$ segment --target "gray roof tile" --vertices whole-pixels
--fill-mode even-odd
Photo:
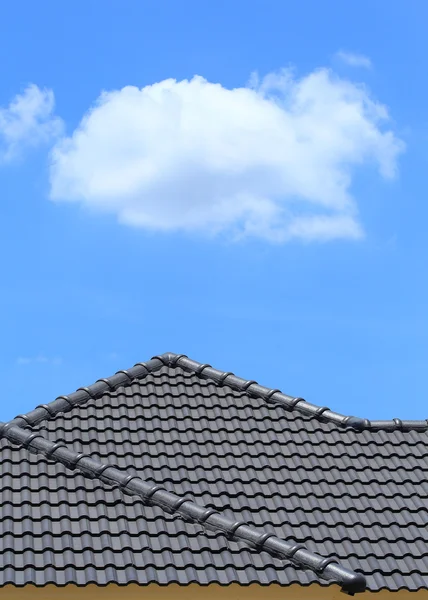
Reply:
[[[352,419],[248,382],[169,354],[163,364],[158,358],[120,374],[89,387],[91,397],[83,390],[17,418],[12,425],[26,427],[26,436],[33,431],[104,463],[109,463],[204,506],[218,510],[285,539],[304,544],[310,552],[335,559],[342,566],[365,575],[369,591],[428,588],[428,503],[427,422],[370,422],[363,419]],[[166,512],[159,506],[146,506],[140,497],[123,494],[118,487],[108,487],[102,479],[90,479],[60,463],[11,444],[5,427],[0,444],[2,460],[0,538],[0,585],[91,583],[192,583],[289,584],[332,583],[311,570],[230,539],[224,535]]]

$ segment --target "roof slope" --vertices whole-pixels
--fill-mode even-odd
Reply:
[[[219,583],[329,584],[340,579],[340,567],[365,574],[369,591],[428,588],[428,501],[427,422],[370,422],[343,416],[223,373],[177,355],[167,354],[79,391],[20,417],[2,428],[1,452],[0,585],[95,583]],[[90,479],[64,465],[83,467],[86,459],[79,455],[69,458],[52,441],[106,464],[116,465],[119,469],[233,519],[222,531],[201,526],[220,519],[207,513],[199,523],[185,522],[192,503],[177,506],[182,515],[168,513],[168,500],[162,501],[162,492],[150,492],[160,506],[144,506],[141,498],[107,486],[102,476]],[[238,518],[250,525],[248,531],[236,522],[236,535],[248,543],[253,526],[276,536],[254,547],[234,541],[224,534]],[[280,540],[286,540],[282,559],[273,557],[274,549],[281,550]],[[315,561],[312,552],[333,561]],[[295,543],[302,544],[310,553],[294,548]],[[25,441],[26,449],[10,444]],[[51,458],[27,450],[49,453]]]

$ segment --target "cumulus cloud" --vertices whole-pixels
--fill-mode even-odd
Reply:
[[[62,134],[63,126],[61,119],[54,116],[54,95],[51,89],[41,89],[32,83],[25,89],[23,93],[14,97],[6,108],[0,108],[0,160],[8,161],[19,156],[24,148],[37,146],[48,142]]]
[[[370,69],[372,66],[371,60],[367,56],[360,54],[352,53],[343,51],[339,51],[336,55],[337,58],[348,65],[354,67],[360,67]]]
[[[226,233],[236,238],[254,236],[280,243],[290,239],[323,240],[361,237],[364,233],[358,217],[357,204],[350,191],[356,169],[366,165],[376,167],[383,178],[395,176],[397,159],[404,146],[392,131],[385,128],[389,118],[386,107],[372,99],[367,89],[336,76],[328,69],[321,69],[298,79],[290,69],[270,74],[261,79],[255,73],[246,87],[229,89],[196,76],[190,80],[168,79],[142,88],[130,87],[102,93],[73,133],[56,144],[51,155],[51,198],[58,201],[76,201],[94,211],[105,211],[116,215],[120,222],[131,226],[161,231],[197,231],[209,234]]]

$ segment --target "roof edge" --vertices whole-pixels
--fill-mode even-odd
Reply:
[[[52,418],[58,414],[68,412],[77,405],[86,403],[89,399],[96,399],[102,396],[105,392],[112,391],[135,380],[141,380],[150,373],[156,372],[163,366],[173,367],[177,366],[204,379],[211,379],[220,386],[227,385],[236,390],[245,392],[250,396],[259,397],[270,403],[279,404],[289,411],[294,410],[323,422],[329,422],[343,428],[349,428],[359,432],[366,431],[400,431],[404,432],[413,431],[423,432],[428,431],[428,420],[403,420],[396,418],[389,420],[372,420],[351,416],[347,416],[331,410],[327,407],[312,404],[300,397],[296,397],[285,394],[279,390],[266,387],[259,384],[253,380],[246,380],[231,373],[215,369],[211,365],[190,359],[184,354],[168,352],[155,356],[145,362],[136,363],[133,367],[127,370],[120,370],[110,377],[98,379],[94,384],[86,387],[81,387],[71,394],[59,396],[50,403],[38,405],[35,409],[27,413],[18,415],[12,420],[13,424],[23,428],[33,427],[41,422]]]
[[[302,544],[278,538],[274,533],[249,525],[243,521],[228,517],[221,512],[196,503],[191,500],[166,490],[159,485],[154,485],[109,463],[103,463],[89,455],[70,449],[66,444],[50,441],[40,433],[25,430],[12,422],[0,423],[1,436],[35,454],[41,454],[48,459],[62,464],[69,470],[79,470],[81,474],[92,479],[96,478],[112,487],[119,487],[121,493],[140,497],[145,505],[156,505],[170,514],[178,513],[187,521],[196,522],[207,529],[222,532],[228,539],[244,543],[260,551],[264,551],[281,560],[288,560],[300,567],[312,570],[322,579],[330,580],[341,586],[343,592],[352,595],[366,590],[366,579],[363,574],[343,567],[334,556],[325,558],[309,550]]]
[[[64,413],[68,412],[77,405],[83,404],[90,399],[96,399],[102,396],[106,391],[113,391],[122,386],[130,383],[135,380],[142,380],[145,376],[158,370],[164,366],[164,361],[154,356],[150,361],[136,363],[132,368],[125,370],[120,370],[110,377],[98,379],[94,384],[86,387],[81,387],[71,394],[58,396],[56,399],[46,404],[41,404],[31,411],[27,413],[18,415],[9,422],[22,428],[33,427],[43,421],[51,419],[60,413]]]
[[[373,420],[352,416],[343,415],[332,410],[328,407],[311,404],[301,397],[295,397],[285,394],[278,390],[259,385],[256,381],[243,379],[230,372],[219,371],[208,364],[200,363],[189,358],[185,355],[168,352],[154,357],[162,361],[164,365],[176,366],[195,373],[200,377],[213,380],[220,385],[227,385],[239,391],[245,391],[248,395],[262,398],[267,402],[281,404],[287,410],[295,410],[307,416],[312,416],[323,422],[329,422],[345,428],[351,428],[357,431],[415,431],[424,432],[428,430],[428,420],[403,420],[396,418],[389,420]]]

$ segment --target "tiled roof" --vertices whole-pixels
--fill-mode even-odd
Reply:
[[[182,355],[168,353],[69,394],[0,426],[1,450],[0,585],[118,583],[220,583],[302,585],[339,583],[345,591],[416,589],[428,588],[428,476],[428,421],[371,421],[344,416],[198,363]]]

